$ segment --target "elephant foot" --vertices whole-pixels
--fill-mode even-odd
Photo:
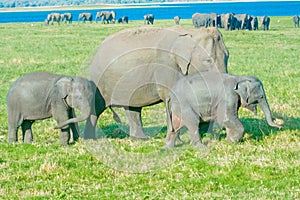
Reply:
[[[131,136],[129,137],[133,140],[140,140],[145,141],[149,140],[149,137],[148,137],[144,135],[142,136]]]

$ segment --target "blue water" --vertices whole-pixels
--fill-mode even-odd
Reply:
[[[190,19],[193,13],[197,12],[206,13],[215,12],[219,14],[224,13],[232,12],[237,13],[246,13],[257,16],[267,15],[270,16],[292,16],[297,14],[300,15],[300,1],[268,1],[266,2],[243,2],[203,3],[195,3],[173,4],[155,4],[142,8],[129,8],[131,7],[113,9],[117,14],[117,18],[125,15],[129,16],[129,20],[142,20],[144,15],[150,13],[154,14],[155,19],[173,19],[174,16],[178,15],[185,19]],[[64,11],[60,10],[42,11],[9,12],[0,12],[0,23],[23,22],[43,22],[45,19],[48,13],[53,12],[71,12],[73,15],[73,21],[77,21],[79,13],[84,12],[90,12],[94,15],[100,10],[113,10],[111,9],[93,9],[89,10],[74,10]]]

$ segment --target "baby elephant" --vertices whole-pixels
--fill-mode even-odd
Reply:
[[[68,146],[70,138],[70,127],[73,133],[73,139],[77,140],[79,136],[76,127],[78,122],[85,120],[90,116],[93,97],[93,87],[91,82],[85,78],[68,76],[54,74],[43,72],[34,72],[21,77],[13,83],[9,90],[6,98],[7,102],[8,122],[8,142],[17,142],[17,137],[18,127],[22,126],[23,141],[30,143],[32,142],[33,138],[31,127],[35,120],[40,120],[52,117],[57,121],[58,125],[56,128],[60,128],[60,143]],[[81,116],[75,117],[74,108],[81,110]]]
[[[212,72],[204,72],[198,74],[186,76],[178,81],[170,91],[166,101],[167,121],[168,131],[167,129],[166,147],[174,147],[180,128],[185,125],[188,129],[190,133],[192,143],[194,147],[200,147],[203,145],[200,138],[199,131],[199,125],[212,120],[216,120],[222,126],[226,128],[227,136],[227,140],[231,142],[238,142],[243,136],[244,128],[238,117],[238,110],[241,105],[255,113],[256,113],[256,105],[260,106],[265,115],[268,125],[281,129],[281,126],[273,122],[271,113],[262,84],[259,79],[255,77],[237,76]]]

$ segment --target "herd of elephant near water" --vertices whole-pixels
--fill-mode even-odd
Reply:
[[[18,127],[22,128],[24,142],[33,142],[33,136],[31,127],[35,120],[40,120],[52,117],[56,120],[57,124],[55,128],[60,130],[60,140],[63,145],[68,145],[72,139],[77,140],[79,136],[76,123],[87,120],[84,131],[84,137],[88,139],[97,139],[96,125],[99,118],[106,108],[110,108],[116,120],[117,116],[114,110],[115,106],[124,108],[129,122],[130,138],[145,140],[149,137],[144,134],[141,116],[142,108],[162,102],[166,103],[167,126],[166,147],[174,147],[179,137],[179,130],[184,126],[188,127],[193,147],[203,147],[198,127],[208,123],[217,124],[225,128],[227,134],[226,139],[230,142],[237,142],[243,137],[244,128],[238,117],[238,111],[241,106],[256,114],[258,105],[265,115],[268,125],[279,129],[283,127],[274,122],[268,102],[261,81],[256,77],[228,75],[227,68],[229,54],[220,32],[216,27],[193,29],[177,26],[166,28],[160,28],[151,26],[124,29],[106,38],[99,47],[91,64],[89,78],[54,74],[43,72],[35,72],[25,75],[14,82],[7,93],[8,129],[8,142],[14,142],[18,141]],[[199,27],[202,20],[211,17],[217,21],[209,20],[214,25],[218,25],[218,16],[193,14],[193,22]],[[244,15],[241,27],[249,26],[249,15]],[[70,16],[57,14],[57,18],[70,20]],[[74,108],[81,110],[81,116],[76,117]],[[230,17],[237,16],[232,14],[226,14],[226,24]],[[47,22],[54,21],[53,15],[47,18]],[[110,48],[114,46],[120,47],[112,52]],[[216,126],[210,126],[211,131]]]
[[[251,30],[259,30],[259,22],[258,17],[247,14],[239,14],[229,13],[220,15],[215,13],[206,14],[198,13],[194,13],[192,16],[192,22],[195,27],[196,28],[213,26],[214,27],[224,28],[226,30],[238,30],[242,29]],[[96,23],[100,18],[102,23],[115,23],[116,21],[119,23],[128,23],[128,16],[123,16],[117,20],[115,11],[101,11],[96,13],[95,19]],[[61,23],[59,22],[72,23],[73,19],[72,13],[62,13],[64,14],[56,13],[50,13],[45,20],[45,24],[48,25],[49,23],[53,25],[54,22]],[[89,12],[84,12],[79,14],[78,21],[82,21],[84,23],[93,21],[93,14]],[[268,30],[270,22],[270,17],[266,16],[262,16],[260,19],[261,25],[261,30]],[[144,24],[154,24],[154,14],[145,14],[144,17]],[[174,16],[174,21],[177,26],[180,22],[181,16]]]
[[[117,20],[116,19],[116,12],[114,11],[100,11],[98,12],[97,12],[95,17],[95,21],[96,23],[98,19],[101,19],[101,23],[115,23],[116,21],[119,23],[128,23],[129,18],[127,17],[129,16],[123,16]],[[52,26],[55,21],[59,24],[60,24],[60,22],[68,23],[72,23],[73,19],[73,14],[68,12],[69,13],[62,13],[64,14],[56,13],[52,13],[48,14],[46,19],[45,20],[45,25],[52,24]],[[84,23],[93,21],[93,14],[89,12],[83,12],[78,15],[78,21],[82,21]],[[154,15],[152,14],[145,14],[144,17],[145,24],[153,24],[154,20]]]

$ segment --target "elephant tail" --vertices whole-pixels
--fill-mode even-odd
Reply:
[[[114,120],[118,123],[122,123],[120,118],[117,114],[112,108],[113,107],[109,106],[110,110],[112,111]]]

